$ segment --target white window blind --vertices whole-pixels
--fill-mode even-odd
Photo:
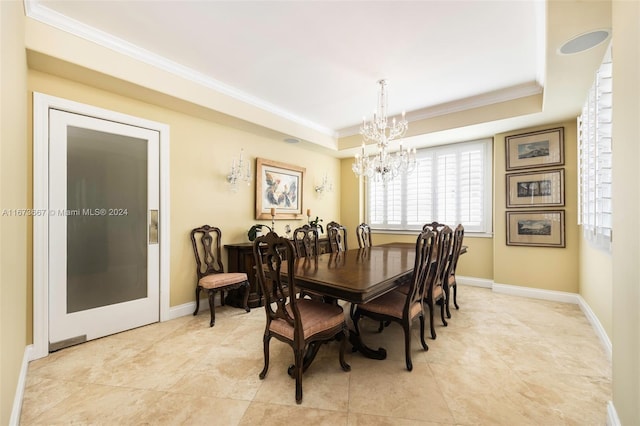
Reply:
[[[579,214],[578,221],[582,225],[585,238],[598,247],[610,250],[612,234],[612,169],[612,73],[611,46],[609,46],[602,63],[596,74],[594,83],[590,90],[581,114],[578,118],[579,188]]]
[[[416,155],[416,169],[411,173],[397,177],[386,185],[372,180],[367,182],[367,220],[372,228],[386,230],[420,230],[425,223],[436,221],[452,225],[463,224],[466,232],[491,233],[492,211],[491,207],[492,139],[475,141],[419,150]]]

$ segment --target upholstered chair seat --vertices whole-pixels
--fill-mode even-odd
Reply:
[[[318,303],[310,299],[297,299],[297,305],[301,320],[303,332],[303,338],[307,339],[319,333],[325,332],[340,326],[344,321],[344,313],[342,308],[338,305],[323,303]],[[293,341],[294,335],[294,327],[283,319],[276,319],[271,322],[269,327],[270,331]],[[291,306],[289,303],[286,308],[289,315],[293,316]]]
[[[246,273],[220,273],[217,274],[205,276],[200,279],[198,283],[203,289],[216,289],[224,287],[235,284],[239,284],[244,282],[248,280],[248,277]]]
[[[375,313],[400,319],[403,317],[406,299],[409,291],[409,285],[405,286],[406,293],[399,291],[393,291],[374,299],[367,303],[359,305],[362,309],[372,313]],[[412,304],[409,311],[409,318],[412,319],[422,312],[421,306],[422,302],[420,299]]]

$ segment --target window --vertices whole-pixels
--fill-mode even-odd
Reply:
[[[582,225],[585,238],[593,243],[596,247],[610,250],[612,231],[612,136],[611,132],[612,122],[612,75],[611,46],[609,46],[602,63],[596,74],[595,81],[589,92],[588,97],[578,121],[579,201],[579,213],[578,222]]]
[[[367,221],[373,229],[383,230],[407,231],[420,230],[424,224],[436,221],[450,225],[462,223],[467,233],[491,233],[492,195],[491,189],[492,159],[492,139],[441,146],[419,150],[416,155],[416,168],[412,173],[401,175],[386,184],[372,180],[367,180]]]

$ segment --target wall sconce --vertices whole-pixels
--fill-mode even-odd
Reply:
[[[231,192],[237,192],[237,183],[243,182],[250,186],[252,177],[251,174],[251,168],[249,162],[245,162],[243,158],[243,150],[241,149],[239,160],[233,159],[232,166],[230,173],[225,177],[230,186]]]
[[[331,192],[333,188],[331,183],[328,178],[326,172],[320,184],[315,186],[314,188],[316,193],[320,196],[321,196],[326,192]]]

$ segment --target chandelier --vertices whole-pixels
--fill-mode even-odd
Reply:
[[[356,154],[352,169],[357,176],[361,176],[386,183],[402,173],[410,173],[416,166],[416,149],[403,149],[401,142],[397,152],[392,153],[388,152],[390,142],[397,138],[402,138],[409,127],[403,111],[402,117],[398,122],[394,116],[390,125],[387,116],[387,96],[386,89],[387,81],[383,79],[378,82],[380,86],[380,91],[377,108],[371,121],[364,119],[360,131],[364,139],[360,153]],[[377,152],[370,157],[365,154],[365,141],[374,141],[377,146]]]

